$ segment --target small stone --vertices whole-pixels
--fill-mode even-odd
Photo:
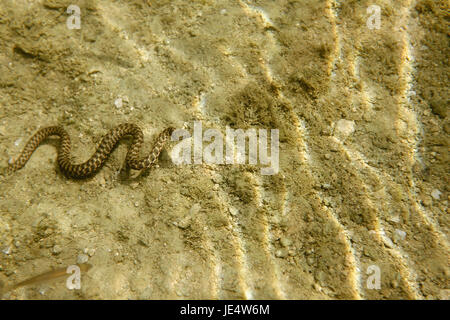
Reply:
[[[383,241],[384,245],[388,248],[392,248],[391,249],[395,246],[394,245],[391,239],[387,237],[383,237]]]
[[[315,275],[315,279],[319,282],[319,284],[323,285],[324,281],[325,281],[326,275],[324,271],[323,270],[319,270]]]
[[[398,229],[397,228],[394,232],[394,239],[397,243],[398,240],[402,240],[403,241],[406,237],[406,232],[402,230]]]
[[[130,187],[133,189],[136,189],[139,185],[139,183],[137,182],[132,182],[134,183],[130,183]]]
[[[325,183],[321,185],[321,188],[325,190],[328,190],[332,188],[331,184]]]
[[[119,99],[116,99],[114,103],[117,109],[120,109],[122,106],[123,105],[122,98],[117,98]]]
[[[364,247],[363,252],[364,255],[371,258],[374,258],[375,254],[375,253],[371,247]]]
[[[312,256],[309,256],[306,260],[306,261],[309,266],[313,265],[315,260],[314,259]]]
[[[81,254],[77,256],[77,264],[87,263],[86,262],[88,261],[89,257],[85,254]]]
[[[107,186],[106,185],[106,181],[104,176],[102,176],[104,175],[100,176],[98,182],[99,180],[99,184],[103,187]]]
[[[52,250],[53,254],[57,254],[56,255],[62,252],[62,247],[58,245],[55,245]]]
[[[330,145],[330,151],[334,152],[338,152],[339,150],[339,146],[336,142],[332,142]]]
[[[399,223],[400,221],[400,217],[398,216],[393,216],[388,219],[388,220],[395,223]]]
[[[284,237],[283,236],[280,240],[281,245],[284,247],[289,247],[292,243],[292,241],[288,238]]]
[[[184,217],[178,224],[178,227],[182,229],[185,229],[189,227],[191,223],[191,217],[189,216]]]
[[[2,251],[4,254],[9,255],[11,251],[11,247],[9,246],[7,247],[5,247]]]
[[[284,258],[288,255],[288,251],[287,250],[283,248],[284,249],[279,249],[275,252],[275,256],[279,258]]]
[[[392,288],[394,288],[394,289],[398,287],[398,282],[396,280],[392,280],[391,283],[390,282]]]
[[[431,195],[435,200],[439,200],[442,193],[442,191],[441,193],[438,189],[434,189],[433,191],[432,189]]]
[[[338,121],[337,122],[335,126],[335,135],[336,137],[344,139],[355,131],[355,125],[354,121],[344,120],[346,119],[342,119]]]
[[[232,216],[236,216],[239,212],[239,210],[234,207],[229,207],[229,211]]]
[[[191,216],[196,214],[200,211],[201,207],[200,204],[197,203],[195,204],[191,207],[189,211],[189,215],[191,215]]]
[[[21,144],[22,138],[18,138],[20,139],[17,139],[14,143],[15,146],[19,146]]]
[[[214,183],[219,184],[223,182],[223,180],[222,176],[218,175],[214,175],[212,179]]]

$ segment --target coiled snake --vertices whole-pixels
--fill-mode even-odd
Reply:
[[[133,140],[126,156],[126,162],[129,168],[137,170],[147,169],[155,164],[161,151],[174,130],[171,126],[160,133],[149,155],[143,158],[139,158],[140,149],[144,139],[142,131],[137,125],[130,123],[122,123],[108,132],[102,139],[97,149],[90,159],[82,163],[78,164],[72,163],[70,155],[71,143],[68,133],[61,126],[52,126],[43,128],[36,132],[28,141],[20,155],[0,173],[4,175],[8,175],[20,169],[24,166],[38,146],[49,136],[55,135],[60,137],[60,143],[57,160],[61,171],[67,176],[73,178],[86,178],[93,175],[100,169],[119,141],[125,136],[132,136]]]

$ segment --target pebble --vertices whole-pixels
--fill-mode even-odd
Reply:
[[[236,216],[239,212],[239,210],[234,207],[229,207],[229,211],[232,216]]]
[[[284,249],[278,249],[275,253],[276,257],[280,258],[284,258],[288,255],[288,251],[287,250],[283,248]]]
[[[132,189],[136,189],[139,185],[139,183],[138,182],[134,182],[130,184],[130,186]]]
[[[22,138],[18,138],[20,139],[17,139],[14,143],[15,146],[19,146],[21,144]]]
[[[292,243],[292,242],[289,238],[283,237],[280,240],[280,242],[283,247],[287,247],[291,245]]]
[[[191,207],[189,211],[189,215],[193,215],[197,214],[200,210],[201,208],[200,204],[197,203],[195,204]]]
[[[80,264],[85,263],[87,262],[89,258],[88,255],[84,254],[79,254],[77,257],[77,263]]]
[[[335,134],[344,139],[355,131],[355,125],[354,121],[344,120],[346,119],[342,119],[338,121],[337,122],[335,126]]]
[[[384,237],[383,240],[384,245],[387,247],[392,249],[394,246],[393,242],[392,241],[392,240],[387,237]]]
[[[431,195],[435,200],[439,200],[442,193],[437,189],[433,189],[435,190],[432,190]]]
[[[184,217],[180,222],[179,221],[177,226],[182,229],[185,229],[189,227],[191,223],[191,217],[189,216],[185,216],[187,217]]]
[[[325,190],[328,190],[332,188],[331,184],[325,183],[321,185],[321,188]]]
[[[219,184],[223,182],[223,180],[222,176],[218,175],[214,176],[213,175],[212,179],[214,183]]]
[[[404,240],[406,237],[406,232],[402,230],[398,229],[397,228],[394,232],[394,240],[398,241],[399,240]]]
[[[398,216],[393,216],[388,219],[388,220],[395,223],[399,223],[400,221],[400,217]]]
[[[58,254],[62,252],[62,247],[58,245],[55,245],[52,250],[52,251],[54,254]]]
[[[123,105],[122,98],[117,98],[119,99],[116,99],[114,103],[117,109],[120,109],[122,106]]]
[[[392,280],[391,283],[390,282],[392,288],[394,288],[394,289],[398,287],[398,282],[396,280]]]
[[[92,248],[88,249],[89,248],[85,248],[84,251],[84,253],[88,255],[90,257],[91,257],[95,254],[96,250],[97,249]]]

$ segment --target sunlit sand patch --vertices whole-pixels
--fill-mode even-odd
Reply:
[[[354,249],[352,248],[348,231],[340,222],[335,213],[330,208],[324,207],[325,211],[340,231],[341,236],[347,252],[346,257],[351,267],[350,274],[350,280],[354,293],[354,299],[361,299],[361,279],[359,263],[357,260]],[[283,93],[279,90],[279,98],[286,102],[286,103],[290,108],[298,138],[298,143],[301,147],[300,155],[303,162],[306,166],[310,175],[314,175],[313,174],[310,168],[312,161],[307,143],[308,137],[307,126],[306,128],[305,122],[295,115],[292,109],[292,105],[288,99],[284,97]],[[283,206],[283,212],[287,213],[289,208],[288,197],[287,193],[285,199]],[[324,197],[320,192],[314,192],[322,201]]]
[[[340,240],[344,243],[346,252],[344,252],[346,260],[347,260],[350,266],[349,275],[349,282],[352,286],[354,296],[353,299],[362,299],[361,271],[360,263],[357,257],[355,249],[352,246],[350,241],[351,237],[349,231],[340,223],[339,219],[336,214],[329,207],[325,206],[321,206],[321,209],[326,212],[329,218],[337,227],[339,231],[339,235],[342,236]],[[323,195],[320,191],[316,192],[317,196],[321,199],[325,199]]]
[[[407,106],[412,103],[409,97],[413,95],[413,82],[414,64],[415,58],[413,54],[413,50],[406,26],[408,21],[413,3],[409,0],[406,5],[402,9],[399,30],[402,30],[402,47],[400,71],[400,79],[399,84],[402,91],[397,98],[399,106],[399,112],[398,119],[402,119],[407,125],[405,129],[398,120],[396,123],[396,130],[399,135],[405,133],[407,136],[406,142],[408,146],[408,154],[409,166],[412,167],[416,161],[420,161],[420,155],[417,151],[419,142],[418,137],[421,126],[414,111]],[[410,193],[415,201],[415,206],[425,222],[431,227],[434,234],[437,235],[448,250],[448,240],[445,234],[439,227],[439,226],[429,214],[418,205],[418,196],[416,192]],[[413,178],[409,181],[414,185]],[[413,186],[412,190],[417,189]]]
[[[237,258],[237,262],[239,266],[239,281],[242,291],[245,295],[245,299],[252,299],[253,295],[252,291],[248,283],[250,273],[248,265],[247,256],[245,248],[242,237],[243,232],[241,228],[235,219],[231,219],[231,223],[232,229],[231,229],[234,239],[236,243]]]
[[[239,2],[245,14],[249,16],[257,16],[261,18],[261,20],[260,20],[262,24],[265,28],[271,27],[274,25],[273,24],[267,13],[261,8],[250,5],[241,0],[239,0]]]
[[[283,191],[283,200],[281,206],[281,210],[283,218],[284,217],[290,214],[290,207],[291,195],[287,189]]]
[[[222,273],[222,265],[217,252],[214,247],[211,241],[211,230],[208,226],[203,223],[203,220],[197,220],[201,229],[202,229],[205,234],[202,238],[202,245],[205,250],[208,254],[207,257],[210,263],[208,267],[210,271],[210,275],[208,279],[208,282],[211,287],[210,296],[209,294],[208,298],[213,299],[219,299],[219,291],[221,287]],[[189,214],[192,214],[191,209]],[[200,210],[200,207],[197,209]]]
[[[305,121],[301,119],[299,119],[299,125],[295,127],[299,134],[302,138],[302,144],[301,142],[302,149],[301,154],[303,162],[309,165],[311,165],[312,162],[311,155],[307,142],[308,138],[307,129]]]
[[[237,268],[239,288],[244,295],[246,299],[252,299],[253,295],[252,291],[249,286],[247,282],[249,278],[249,273],[250,273],[247,261],[246,255],[242,238],[242,231],[240,227],[233,217],[228,217],[227,219],[229,223],[230,229],[234,244],[233,247],[235,248],[236,254],[233,256],[236,257]],[[219,193],[218,198],[221,203],[221,207],[228,208],[231,202],[229,198],[227,193],[220,187],[217,191]],[[222,287],[221,282],[219,280],[218,285],[218,292]],[[221,279],[224,277],[220,274],[219,277]],[[218,293],[219,299],[220,297],[220,293]],[[220,265],[219,263],[216,265]]]
[[[380,238],[383,243],[392,248],[389,252],[393,253],[400,263],[402,267],[400,270],[402,275],[412,294],[417,298],[422,297],[417,287],[417,276],[412,269],[408,267],[409,260],[407,256],[400,247],[396,246],[386,235],[384,229],[382,221],[377,216],[376,219],[375,229],[376,233]],[[366,160],[363,155],[356,151],[351,149],[343,144],[339,139],[333,137],[332,139],[337,142],[349,159],[351,164],[357,168],[359,172],[366,170],[375,176],[378,181],[381,181],[382,185],[389,183],[390,179],[383,174],[379,173],[376,169],[368,165]],[[370,188],[363,182],[363,187],[366,192],[370,192]],[[366,201],[368,201],[370,207],[376,207],[368,197],[367,197]],[[383,196],[385,202],[389,198],[384,189]],[[363,181],[362,174],[360,173],[361,177],[360,181]],[[383,210],[383,208],[380,208],[376,211]]]
[[[334,41],[333,54],[331,54],[329,59],[327,62],[328,67],[327,70],[327,74],[331,75],[331,79],[333,79],[337,76],[335,71],[337,67],[338,62],[342,60],[342,41],[338,25],[337,26],[338,12],[334,8],[340,5],[338,1],[332,0],[327,0],[327,13],[329,17],[331,25],[331,33],[332,31]]]
[[[345,64],[349,74],[349,75],[355,77],[355,79],[361,83],[362,87],[361,89],[362,93],[361,98],[364,108],[370,113],[373,109],[373,99],[374,95],[361,78],[359,72],[359,66],[360,62],[353,49]],[[401,263],[401,276],[405,279],[410,290],[414,296],[419,297],[418,290],[416,286],[416,277],[407,265],[408,258],[401,250],[400,248],[394,248],[393,253]],[[372,172],[380,181],[384,181],[378,173],[374,169],[367,165],[367,160],[364,159],[362,155],[345,146],[339,139],[333,138],[341,147],[347,155],[350,160],[351,164],[357,167],[359,171],[366,169]],[[381,219],[376,218],[376,234],[382,242],[386,243],[389,242],[389,247],[392,242],[385,234]],[[336,56],[335,61],[333,65],[342,60],[342,51],[339,37],[340,31],[336,27],[336,37],[338,41]],[[368,197],[367,200],[369,206],[373,207],[374,205]],[[363,186],[365,190],[369,191],[368,186],[364,184]],[[335,17],[337,17],[337,13],[335,11]],[[353,101],[356,97],[352,97]]]
[[[409,0],[401,11],[401,17],[396,27],[402,34],[402,50],[400,60],[399,86],[402,92],[396,97],[398,108],[398,115],[394,121],[396,132],[399,137],[405,137],[404,141],[408,147],[408,153],[406,159],[410,168],[417,161],[421,161],[420,156],[417,151],[418,141],[418,137],[420,130],[420,123],[415,112],[406,106],[411,103],[409,97],[415,94],[413,90],[413,78],[414,68],[413,64],[415,60],[406,26],[413,3]],[[359,81],[361,85],[361,101],[368,112],[372,112],[376,96],[375,89],[368,85],[360,76],[359,70],[360,58],[356,56],[348,60],[349,73]],[[414,205],[425,221],[431,226],[434,233],[445,243],[447,243],[445,234],[439,228],[437,224],[421,207],[417,205],[418,199],[417,194],[408,192],[412,199],[416,199]],[[347,148],[352,159],[359,159],[364,165],[373,170],[373,168],[367,165],[367,160],[360,154],[357,155]],[[380,173],[375,171],[374,173],[378,178]],[[388,178],[385,173],[383,178]],[[412,178],[409,183],[413,183]]]
[[[184,267],[183,267],[186,263],[187,259],[186,254],[182,253],[176,253],[172,255],[172,257],[175,263],[170,264],[172,269],[167,273],[168,275],[169,292],[172,294],[174,293],[180,296],[184,296],[183,289],[184,283],[183,283],[187,276],[184,271]]]
[[[361,299],[360,269],[354,250],[351,245],[350,239],[347,231],[343,224],[341,224],[335,213],[329,208],[325,207],[323,208],[330,218],[330,220],[334,222],[340,232],[347,251],[346,257],[352,267],[350,271],[350,282],[353,286],[354,294],[356,299]],[[310,168],[312,161],[307,143],[308,137],[307,128],[304,121],[295,116],[293,116],[298,136],[298,145],[300,145],[302,150],[300,153],[302,160],[308,168],[310,175],[314,175]],[[322,201],[324,198],[320,192],[315,192],[315,193]],[[286,203],[283,208],[289,208]],[[280,97],[283,98],[282,92],[280,92]]]
[[[263,226],[263,234],[264,238],[263,245],[263,249],[267,258],[270,262],[270,265],[273,270],[272,275],[273,273],[272,281],[272,285],[277,296],[276,299],[287,299],[283,289],[280,280],[281,274],[279,270],[278,264],[273,259],[273,255],[274,249],[271,244],[275,241],[274,240],[266,215],[261,221]],[[268,192],[264,189],[263,184],[263,178],[259,175],[251,174],[250,177],[253,181],[255,181],[254,185],[256,185],[256,192],[259,206],[263,206],[262,199],[270,199]]]
[[[263,57],[259,62],[260,65],[263,70],[266,77],[269,83],[273,83],[274,82],[273,71],[272,71],[270,66],[267,61],[267,59],[263,59]]]
[[[288,98],[286,98],[282,91],[278,89],[278,98],[286,104],[289,108],[290,113],[292,121],[293,121],[297,137],[296,141],[298,146],[300,146],[300,157],[303,163],[308,167],[311,163],[310,152],[307,143],[306,144],[307,138],[306,127],[305,122],[296,115],[293,109],[292,104]]]
[[[204,227],[206,235],[202,242],[205,247],[206,251],[209,253],[208,257],[210,261],[211,265],[209,267],[211,271],[211,274],[209,278],[209,282],[211,286],[211,292],[208,298],[213,299],[219,299],[219,289],[222,287],[220,282],[222,278],[222,267],[216,251],[213,246],[211,242],[211,237],[209,234],[209,227],[206,231]]]
[[[264,35],[270,40],[270,47],[262,53],[264,57],[259,59],[258,62],[263,70],[269,83],[272,83],[274,80],[273,72],[271,68],[269,63],[271,56],[276,55],[279,51],[279,47],[275,38],[273,34],[269,29]],[[269,16],[262,8],[258,8],[247,4],[240,0],[241,7],[246,15],[252,17],[260,17],[260,20],[257,22],[261,22],[264,28],[273,27],[273,24]]]

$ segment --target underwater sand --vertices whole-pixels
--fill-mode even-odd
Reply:
[[[214,128],[224,133],[227,126],[233,128],[280,129],[280,167],[277,175],[260,175],[260,165],[174,165],[170,158],[171,147],[161,155],[159,166],[140,176],[121,174],[128,143],[121,143],[96,177],[79,181],[67,179],[56,167],[57,139],[40,146],[23,169],[0,181],[0,280],[9,285],[54,269],[77,263],[91,263],[92,269],[82,276],[81,290],[67,290],[64,281],[25,286],[5,294],[4,299],[449,299],[449,141],[450,127],[448,115],[449,75],[448,1],[378,0],[381,10],[380,30],[367,28],[368,8],[374,1],[181,1],[110,1],[75,1],[81,9],[81,29],[68,29],[66,9],[72,1],[0,1],[0,165],[17,156],[30,136],[38,129],[49,125],[62,124],[72,137],[74,159],[87,160],[106,131],[123,122],[136,122],[143,130],[147,142],[169,125],[192,132],[194,121],[201,121],[204,128]],[[374,267],[380,271],[380,289],[371,289],[367,283]]]

